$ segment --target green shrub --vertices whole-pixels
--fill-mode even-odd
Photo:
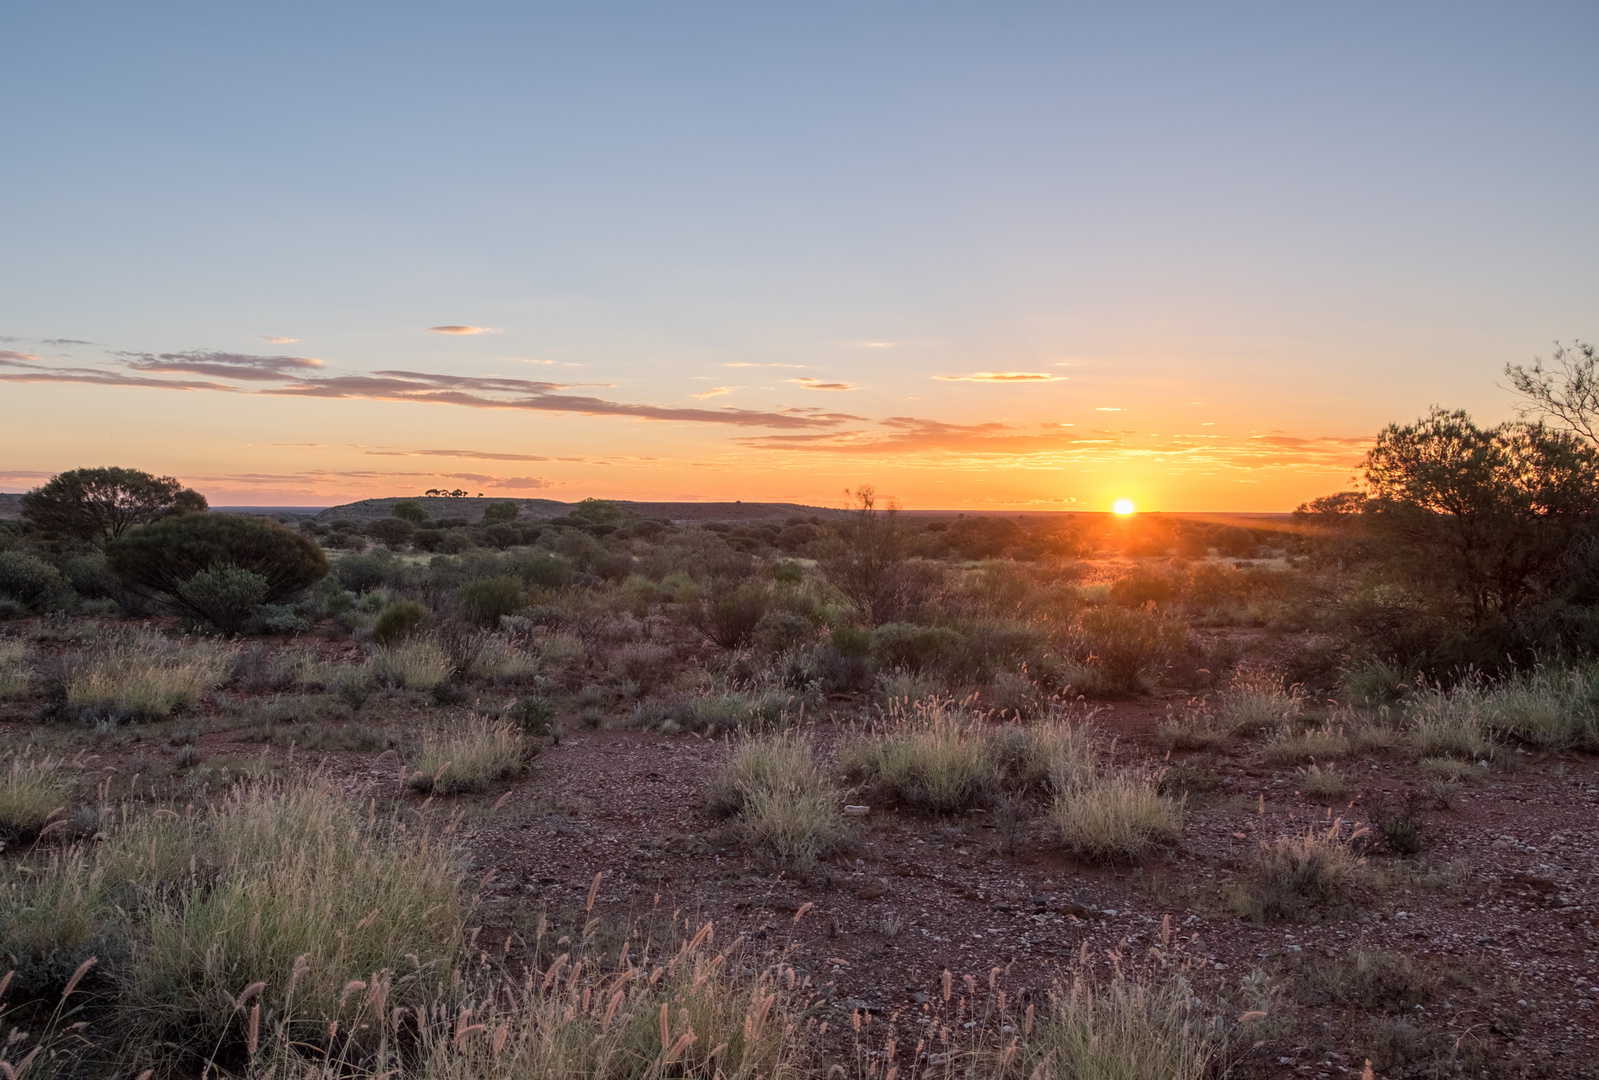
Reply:
[[[570,583],[572,575],[571,565],[559,556],[545,552],[538,552],[516,560],[511,565],[512,569],[528,586],[547,589],[565,588]]]
[[[268,584],[264,576],[225,562],[201,571],[177,585],[177,596],[186,610],[198,614],[206,621],[229,636],[237,634],[248,623],[267,594]]]
[[[133,528],[107,546],[109,566],[127,583],[156,595],[181,610],[209,621],[209,615],[183,599],[183,586],[202,572],[230,565],[264,579],[267,587],[257,603],[281,603],[293,597],[329,573],[328,565],[320,548],[309,538],[264,518],[222,514],[183,514]]]
[[[542,695],[533,695],[516,700],[506,711],[506,716],[519,726],[526,735],[541,736],[549,733],[550,723],[556,713],[555,705]]]
[[[1120,606],[1132,608],[1142,608],[1147,604],[1165,604],[1173,598],[1175,589],[1171,579],[1165,575],[1141,568],[1135,568],[1111,584],[1109,594],[1111,602]]]
[[[870,654],[872,642],[872,633],[865,629],[847,626],[837,626],[831,630],[828,639],[828,645],[842,656],[864,658]]]
[[[388,517],[371,522],[367,527],[368,534],[390,548],[398,547],[410,540],[415,531],[415,526],[411,522],[399,517]]]
[[[394,517],[404,520],[415,526],[420,526],[429,520],[429,514],[417,499],[409,499],[397,502],[393,507],[391,512]]]
[[[455,599],[457,607],[463,617],[476,624],[486,626],[497,626],[501,617],[512,614],[526,606],[525,589],[520,578],[507,575],[469,581],[457,591]]]
[[[520,512],[520,507],[514,501],[504,500],[491,502],[485,505],[481,521],[483,525],[508,524],[515,521]]]
[[[1187,630],[1183,624],[1147,610],[1105,607],[1085,611],[1078,616],[1075,629],[1078,657],[1097,669],[1095,689],[1108,694],[1135,694],[1149,688],[1186,644]]]
[[[10,598],[35,610],[42,610],[62,601],[68,595],[66,583],[57,568],[34,555],[23,551],[0,551],[0,597]]]
[[[921,626],[904,623],[885,623],[871,632],[870,653],[874,663],[883,668],[901,667],[914,671],[959,668],[962,664],[966,642],[960,634],[947,628]]]
[[[768,611],[758,622],[752,633],[753,644],[763,653],[773,655],[809,644],[815,640],[816,628],[810,620],[801,615],[786,611]]]
[[[412,600],[402,600],[388,605],[380,614],[373,627],[372,635],[374,642],[380,645],[392,644],[412,635],[421,625],[428,614],[427,608],[419,602]]]
[[[733,649],[741,647],[749,642],[769,607],[770,597],[767,589],[759,583],[747,582],[732,589],[725,591],[702,603],[699,618],[700,629],[715,643],[725,649]]]
[[[363,594],[389,583],[396,567],[392,557],[374,554],[349,554],[338,558],[332,565],[332,574],[345,589],[356,594]]]

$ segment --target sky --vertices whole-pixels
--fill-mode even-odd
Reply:
[[[61,3],[0,5],[0,490],[22,491],[65,469],[114,463],[178,477],[220,504],[320,505],[435,488],[548,499],[781,500],[832,506],[863,482],[919,510],[1104,510],[1118,497],[1164,511],[1276,511],[1347,486],[1375,432],[1444,404],[1493,423],[1515,415],[1501,369],[1599,335],[1599,7],[1591,3],[1003,4]]]

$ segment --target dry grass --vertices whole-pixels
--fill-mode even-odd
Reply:
[[[9,761],[0,777],[0,851],[19,842],[26,842],[37,838],[55,816],[61,812],[69,800],[70,794],[60,775],[60,762],[50,757],[37,757],[25,752],[0,756],[0,762]]]
[[[1268,761],[1287,764],[1336,759],[1349,756],[1352,750],[1351,740],[1341,726],[1336,726],[1330,718],[1326,723],[1300,731],[1286,726],[1278,729],[1264,746],[1263,753]]]
[[[407,783],[415,790],[437,794],[450,794],[481,791],[495,783],[521,774],[525,770],[528,748],[521,730],[510,722],[478,718],[453,731],[426,737],[412,761],[413,773]]]
[[[1312,764],[1308,768],[1300,770],[1300,789],[1308,797],[1324,802],[1341,801],[1347,793],[1346,777],[1334,768]]]
[[[1482,695],[1472,688],[1462,686],[1450,691],[1433,688],[1417,692],[1406,704],[1404,716],[1409,743],[1425,757],[1451,757],[1474,761],[1487,759],[1493,755],[1493,742]]]
[[[431,689],[449,678],[452,671],[451,659],[445,647],[436,638],[419,636],[407,639],[394,645],[376,649],[370,661],[373,678],[380,683],[398,688]]]
[[[1300,718],[1304,710],[1304,695],[1298,687],[1284,689],[1281,677],[1260,669],[1240,669],[1219,698],[1219,720],[1224,727],[1236,733],[1250,733],[1292,723]]]
[[[230,667],[230,653],[209,642],[177,644],[149,631],[129,631],[111,638],[68,661],[64,672],[63,685],[66,705],[80,714],[90,711],[105,711],[111,719],[146,720],[164,718],[192,706],[203,694],[224,682]]]
[[[1348,831],[1340,818],[1323,830],[1313,828],[1301,835],[1286,836],[1261,844],[1254,866],[1236,888],[1231,899],[1237,913],[1258,922],[1275,922],[1297,918],[1310,912],[1350,903],[1362,861],[1351,844],[1364,830]]]
[[[1157,726],[1156,743],[1166,750],[1206,751],[1220,749],[1230,741],[1230,732],[1219,723],[1215,715],[1207,709],[1202,701],[1191,701],[1180,717],[1170,710],[1166,719]]]
[[[1494,682],[1479,677],[1467,678],[1449,689],[1425,688],[1406,702],[1407,715],[1415,726],[1417,745],[1425,753],[1464,757],[1485,757],[1493,735],[1540,746],[1558,749],[1578,748],[1599,749],[1599,677],[1592,665],[1566,668],[1541,667]]]
[[[908,712],[894,710],[884,731],[846,743],[840,750],[840,765],[849,780],[870,784],[884,797],[905,806],[934,813],[957,812],[979,806],[991,796],[993,772],[989,740],[980,725],[946,700],[919,702]]]
[[[1081,859],[1094,862],[1123,862],[1136,860],[1180,839],[1182,823],[1182,803],[1159,793],[1160,775],[1113,769],[1061,786],[1051,809],[1051,818],[1068,850]]]
[[[1110,978],[1099,982],[1079,974],[1069,985],[1055,987],[1031,1030],[1025,1032],[1017,1053],[1015,1070],[1001,1075],[1056,1080],[1130,1080],[1137,1077],[1164,1080],[1202,1080],[1218,1063],[1225,1044],[1214,1018],[1196,1006],[1191,986],[1179,977],[1143,980],[1128,975],[1118,966]]]
[[[850,838],[840,811],[845,798],[819,764],[811,738],[795,731],[745,739],[735,745],[708,792],[707,807],[712,813],[735,816],[735,830],[745,845],[770,857],[778,866],[807,871],[820,859],[846,846]]]
[[[0,639],[0,701],[17,700],[26,697],[29,691],[29,681],[26,664],[28,651],[26,642],[18,639]]]

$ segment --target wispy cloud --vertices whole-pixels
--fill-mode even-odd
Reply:
[[[279,344],[297,343],[300,339],[293,337],[262,335],[262,339],[270,343]]]
[[[647,420],[780,429],[819,429],[835,427],[848,418],[803,410],[766,411],[728,407],[699,408],[623,402],[568,392],[580,385],[496,376],[460,376],[396,369],[354,374],[324,374],[322,360],[290,356],[263,356],[198,350],[174,353],[116,352],[108,365],[92,367],[57,366],[29,353],[7,351],[0,359],[0,378],[0,382],[90,384],[275,396],[353,399],[453,405],[462,407],[626,417]],[[175,374],[199,375],[227,381],[201,381],[163,377]]]
[[[367,449],[362,452],[370,456],[395,457],[444,457],[491,461],[538,462],[554,462],[558,461],[577,462],[587,460],[582,458],[510,453],[504,453],[459,449]]]
[[[1126,411],[1121,407],[1096,407],[1095,411],[1106,412],[1115,412]]]
[[[827,382],[808,377],[799,377],[789,380],[807,389],[822,391],[852,391],[858,389],[856,385],[844,382]]]
[[[1032,383],[1066,381],[1065,377],[1042,373],[1022,372],[978,372],[965,375],[935,375],[931,377],[937,381],[1014,383]]]
[[[714,397],[726,395],[732,392],[733,387],[723,386],[717,386],[709,389],[703,392],[689,395],[691,397],[698,400],[702,400]]]
[[[89,341],[78,339],[55,338],[51,339],[41,339],[42,344],[57,346],[91,346],[95,343]]]
[[[251,381],[277,381],[287,376],[323,367],[323,361],[311,358],[287,356],[262,356],[214,351],[185,351],[187,352],[157,354],[125,352],[115,354],[125,359],[128,366],[136,371],[156,373],[184,373]]]
[[[460,324],[429,326],[427,331],[451,335],[472,335],[495,332],[494,328]]]

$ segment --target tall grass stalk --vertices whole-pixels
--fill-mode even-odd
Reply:
[[[149,631],[132,631],[115,636],[67,662],[62,683],[66,704],[74,710],[100,708],[113,710],[121,718],[141,720],[165,718],[194,704],[203,694],[221,684],[227,676],[231,660],[229,652],[207,641],[179,645]]]

